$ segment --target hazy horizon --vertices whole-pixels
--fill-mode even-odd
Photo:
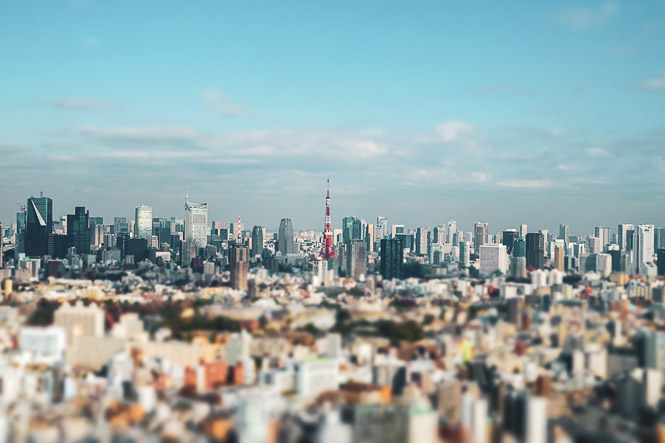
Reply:
[[[204,2],[192,5],[65,0],[42,3],[7,2],[0,7],[0,51],[4,56],[0,110],[0,155],[2,159],[0,221],[13,224],[19,204],[42,191],[54,200],[54,216],[72,213],[75,206],[84,206],[110,224],[114,215],[132,218],[136,204],[152,205],[155,216],[182,216],[187,183],[191,201],[209,202],[209,220],[242,221],[275,229],[283,216],[292,218],[295,230],[322,230],[326,176],[331,175],[332,219],[336,228],[345,215],[356,215],[374,223],[378,214],[409,227],[438,225],[454,218],[465,232],[477,221],[488,221],[491,233],[526,222],[530,229],[548,228],[556,233],[560,222],[571,225],[571,233],[590,233],[595,225],[609,226],[614,233],[619,222],[665,224],[665,23],[665,3],[614,1],[544,3],[508,2],[474,5],[451,2],[336,2],[332,4]]]

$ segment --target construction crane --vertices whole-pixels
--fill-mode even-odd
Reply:
[[[21,205],[20,203],[16,203],[19,208],[21,212],[26,212],[26,205]]]

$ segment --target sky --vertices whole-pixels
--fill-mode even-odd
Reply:
[[[135,205],[150,204],[155,217],[183,216],[185,192],[192,201],[209,203],[209,220],[243,221],[276,229],[282,216],[292,218],[295,230],[323,229],[326,179],[330,175],[333,227],[340,227],[342,216],[357,215],[373,223],[380,214],[408,227],[433,226],[455,218],[460,228],[469,231],[475,221],[488,221],[490,233],[527,222],[530,231],[569,223],[572,233],[590,233],[596,224],[615,228],[618,223],[651,223],[665,227],[665,1],[372,1],[183,1],[0,0],[0,221],[13,223],[18,204],[42,192],[53,199],[55,216],[64,215],[83,205],[110,224],[114,216],[133,217]]]

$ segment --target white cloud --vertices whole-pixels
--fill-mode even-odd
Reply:
[[[461,121],[449,121],[436,125],[436,131],[441,137],[444,143],[448,143],[460,140],[460,139],[465,138],[473,134],[475,130],[475,126],[469,123]]]
[[[230,97],[217,90],[206,90],[201,93],[202,97],[208,108],[226,117],[240,117],[253,115],[256,113],[252,109],[237,102]]]
[[[665,90],[665,70],[660,75],[646,80],[638,84],[637,87],[641,89],[650,90]]]
[[[596,6],[584,6],[572,7],[564,10],[557,14],[557,18],[559,22],[566,26],[574,29],[583,30],[589,29],[604,25],[612,20],[617,14],[619,10],[618,4],[614,2],[607,2]]]
[[[595,159],[608,158],[612,156],[611,153],[604,149],[596,147],[590,147],[586,149],[585,150],[585,154],[590,157]]]
[[[109,103],[97,99],[83,98],[62,98],[44,102],[51,106],[62,109],[83,110],[91,110],[102,109],[110,107]]]
[[[553,183],[549,180],[543,179],[508,179],[497,182],[498,186],[508,188],[544,188],[551,187]]]

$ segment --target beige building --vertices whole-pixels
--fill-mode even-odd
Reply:
[[[76,304],[72,306],[67,302],[63,303],[58,310],[54,311],[54,325],[65,327],[67,334],[67,345],[73,345],[75,337],[80,336],[89,336],[100,337],[104,335],[104,310],[93,302],[85,307],[80,299]]]

